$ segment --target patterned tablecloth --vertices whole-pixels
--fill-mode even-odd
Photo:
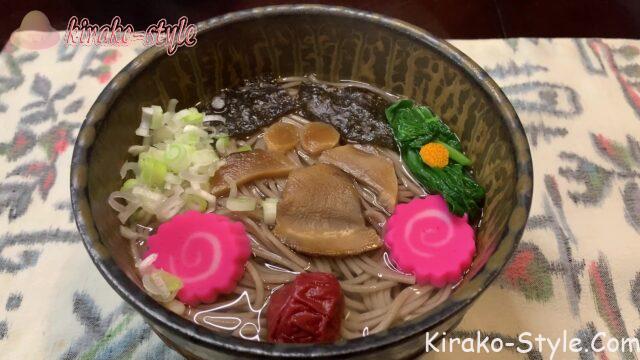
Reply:
[[[532,148],[536,178],[532,212],[519,249],[501,276],[471,309],[453,337],[482,334],[517,343],[518,334],[526,331],[552,338],[567,336],[590,340],[600,331],[618,339],[640,335],[640,185],[640,41],[587,39],[507,39],[452,42],[483,66],[501,86],[520,114]],[[113,75],[143,49],[139,47],[88,47],[68,48],[61,44],[37,52],[7,47],[0,56],[0,355],[5,359],[105,358],[179,358],[177,354],[163,345],[144,322],[101,278],[82,246],[71,215],[69,200],[69,167],[75,133],[94,99]],[[558,359],[636,358],[638,354],[606,353],[555,354]],[[548,346],[523,355],[508,349],[491,358],[548,358],[552,351]],[[439,353],[436,358],[459,358],[460,350],[455,355]]]

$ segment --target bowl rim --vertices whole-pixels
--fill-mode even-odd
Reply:
[[[87,168],[81,169],[85,165],[95,137],[95,128],[103,119],[108,108],[119,95],[126,84],[143,70],[145,66],[165,54],[163,48],[153,47],[144,51],[123,68],[102,91],[90,109],[78,133],[72,157],[70,190],[73,215],[85,247],[96,267],[112,288],[126,301],[150,322],[189,342],[208,348],[238,356],[283,357],[313,357],[352,356],[392,346],[446,321],[459,312],[464,311],[493,281],[511,257],[516,248],[524,230],[524,223],[515,232],[514,244],[505,254],[505,262],[490,270],[485,266],[476,275],[486,273],[485,279],[473,294],[462,300],[453,302],[451,297],[437,307],[433,315],[408,322],[379,333],[356,339],[329,344],[273,344],[265,342],[258,342],[216,333],[170,312],[145,293],[110,259],[103,259],[103,249],[96,248],[102,241],[96,230],[90,208],[85,206],[89,202],[86,189]],[[229,13],[197,23],[198,34],[226,24],[271,16],[303,14],[340,16],[372,23],[400,33],[424,44],[440,55],[454,62],[467,77],[478,85],[486,92],[488,101],[496,106],[510,134],[510,140],[515,149],[517,198],[513,209],[520,207],[524,212],[525,220],[529,214],[533,189],[533,172],[530,148],[522,125],[513,107],[502,91],[483,69],[458,49],[420,28],[400,20],[366,11],[337,6],[305,5],[282,5],[261,7]],[[500,246],[509,226],[503,230],[492,257]],[[516,137],[521,140],[514,143]]]

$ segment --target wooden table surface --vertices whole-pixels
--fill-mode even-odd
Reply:
[[[401,19],[421,27],[443,38],[563,37],[601,37],[640,38],[640,0],[416,0],[387,0],[321,1],[317,0],[309,2],[346,6],[372,11]],[[107,24],[117,14],[124,22],[132,24],[136,30],[141,30],[163,18],[172,24],[182,15],[188,15],[190,22],[196,22],[224,13],[259,6],[297,3],[293,1],[226,0],[170,0],[166,1],[154,0],[92,0],[0,0],[0,6],[4,12],[0,16],[0,39],[3,44],[19,25],[24,15],[31,10],[41,10],[48,16],[54,28],[64,30],[70,16],[87,17],[93,24]]]

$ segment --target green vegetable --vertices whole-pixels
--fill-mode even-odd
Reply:
[[[149,186],[154,187],[159,187],[163,185],[165,180],[165,177],[167,173],[167,168],[166,164],[162,161],[152,156],[139,157],[140,175],[140,180]]]
[[[147,208],[152,209],[153,213],[153,209],[165,200],[166,200],[166,196],[157,191],[155,191],[143,186],[137,186],[133,188],[132,193],[137,196],[139,201],[141,201],[143,208]]]
[[[145,225],[149,223],[151,219],[152,215],[148,213],[141,208],[137,210],[136,210],[129,220],[130,223]]]
[[[226,151],[226,149],[229,145],[230,141],[229,136],[222,136],[216,140],[215,147],[216,151],[221,154],[224,154]]]
[[[247,145],[245,145],[237,148],[234,152],[245,152],[250,151],[252,150],[251,146]]]
[[[205,166],[210,165],[219,160],[219,157],[213,149],[201,149],[203,150],[198,150],[192,153],[190,157],[193,164],[199,166]]]
[[[180,278],[170,273],[166,272],[162,270],[158,270],[159,275],[162,279],[167,288],[171,293],[176,292],[182,288],[183,284]]]
[[[185,169],[190,165],[190,161],[189,156],[194,150],[192,146],[187,145],[179,143],[174,143],[169,145],[168,145],[164,153],[164,161],[168,168],[174,172],[178,172]]]
[[[279,200],[276,198],[267,198],[262,201],[263,217],[264,222],[268,225],[272,225],[275,224],[276,217],[277,211],[277,205]]]
[[[463,154],[460,142],[456,135],[426,106],[415,106],[412,100],[400,100],[387,108],[385,113],[401,151],[404,161],[411,172],[422,185],[426,188],[428,192],[441,194],[447,203],[450,211],[454,214],[460,216],[466,213],[472,218],[479,215],[480,206],[485,194],[484,189],[474,181],[469,172],[465,167],[471,164],[471,160]],[[449,165],[442,169],[432,168],[425,164],[419,153],[421,147],[428,142],[437,142],[446,147],[449,153]]]
[[[170,129],[168,126],[163,126],[159,128],[154,130],[151,135],[152,137],[152,144],[156,144],[173,139],[174,135],[174,134]]]
[[[208,205],[208,202],[204,199],[198,196],[191,194],[187,194],[185,197],[185,207],[189,209],[194,210],[201,212],[203,212],[207,209]]]
[[[451,164],[443,169],[439,169],[431,168],[425,165],[417,150],[412,149],[407,149],[403,151],[403,158],[407,166],[419,182],[424,185],[429,192],[435,192],[441,194],[447,203],[450,211],[454,214],[460,216],[466,213],[471,217],[479,216],[480,204],[485,195],[483,188],[478,185],[464,170],[461,164]]]
[[[200,125],[203,121],[204,117],[204,113],[200,113],[194,108],[189,108],[190,112],[186,115],[182,117],[181,116],[181,121],[186,124],[193,125]]]
[[[192,145],[197,145],[202,139],[207,137],[207,132],[193,125],[186,125],[183,130],[181,134],[176,137],[175,142]]]
[[[214,139],[219,139],[225,137],[229,137],[229,134],[220,132],[222,133],[216,133],[209,135]]]
[[[129,179],[124,182],[120,190],[121,191],[125,192],[131,190],[138,182],[137,180],[132,178],[133,179]]]
[[[449,154],[450,159],[451,159],[457,162],[461,165],[466,166],[471,165],[472,161],[462,153],[446,143],[439,141],[435,141],[443,146],[448,149],[447,150]]]
[[[151,108],[153,113],[152,114],[150,129],[154,130],[160,128],[163,124],[163,112],[161,107],[156,105],[152,105]]]
[[[228,198],[226,204],[227,209],[234,211],[251,211],[255,210],[256,206],[256,199],[251,197],[243,196],[239,196],[234,198]]]

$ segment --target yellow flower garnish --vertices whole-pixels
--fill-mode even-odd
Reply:
[[[449,153],[445,146],[441,144],[432,142],[426,144],[421,148],[419,153],[423,161],[430,167],[435,168],[441,169],[447,166],[449,162]]]

